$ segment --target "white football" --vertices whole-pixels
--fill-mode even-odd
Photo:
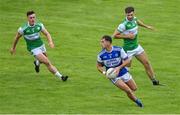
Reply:
[[[107,78],[116,78],[117,76],[114,70],[116,69],[112,68],[109,68],[106,73]]]

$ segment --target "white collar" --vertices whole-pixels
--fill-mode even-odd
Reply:
[[[105,49],[106,52],[111,53],[113,50],[113,48],[114,50],[113,45],[111,51],[108,51]]]
[[[33,26],[31,26],[28,21],[28,26],[30,27],[34,27],[35,26],[35,22]]]
[[[126,16],[126,21],[130,22],[133,21],[134,17],[133,18],[131,21],[127,19],[127,18]]]

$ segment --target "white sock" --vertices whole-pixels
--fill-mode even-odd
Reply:
[[[39,60],[36,59],[35,63],[36,61],[36,65],[40,65],[40,64]]]
[[[58,70],[55,74],[55,76],[59,77],[60,79],[62,76],[63,75],[59,73],[59,72]]]
[[[153,78],[150,80],[155,81],[156,80],[154,75]]]

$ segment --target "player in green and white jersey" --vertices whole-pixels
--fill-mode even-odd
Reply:
[[[40,32],[42,32],[46,37],[48,41],[50,47],[53,48],[54,48],[54,44],[51,37],[50,33],[49,33],[41,22],[37,22],[36,20],[36,16],[34,11],[29,11],[28,10],[27,15],[28,22],[24,24],[24,25],[19,28],[14,40],[13,45],[10,51],[12,55],[13,54],[14,54],[16,50],[16,46],[20,38],[23,36],[26,42],[27,46],[27,50],[33,54],[36,59],[36,61],[34,61],[35,68],[36,72],[39,72],[39,68],[41,63],[45,64],[50,72],[52,73],[63,81],[66,81],[68,78],[68,76],[63,76],[52,64],[48,58],[46,53],[46,49],[45,46],[42,41],[40,36]]]
[[[123,39],[124,41],[124,45],[123,47],[126,52],[127,53],[129,58],[132,59],[133,55],[134,56],[143,64],[147,74],[151,80],[154,86],[155,85],[159,85],[159,81],[155,79],[155,74],[151,65],[148,59],[147,55],[142,47],[138,42],[138,25],[151,30],[154,30],[153,27],[145,24],[141,21],[137,19],[134,15],[134,8],[132,7],[128,7],[124,9],[126,10],[125,11],[126,17],[124,20],[118,27],[113,34],[113,37],[116,39]],[[129,68],[131,65],[130,63]]]

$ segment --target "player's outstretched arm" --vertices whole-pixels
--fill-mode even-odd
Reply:
[[[18,32],[17,33],[14,40],[12,47],[10,50],[11,55],[12,54],[15,54],[16,48],[17,42],[18,44],[19,39],[22,35]]]
[[[119,39],[134,39],[136,37],[131,33],[126,35],[121,33],[116,29],[113,34],[112,37],[112,38]]]
[[[44,28],[42,31],[42,32],[46,37],[48,41],[49,46],[52,48],[54,48],[54,44],[52,40],[52,38],[49,32]]]
[[[152,30],[155,30],[153,27],[145,24],[140,20],[137,20],[138,25],[145,28]]]

